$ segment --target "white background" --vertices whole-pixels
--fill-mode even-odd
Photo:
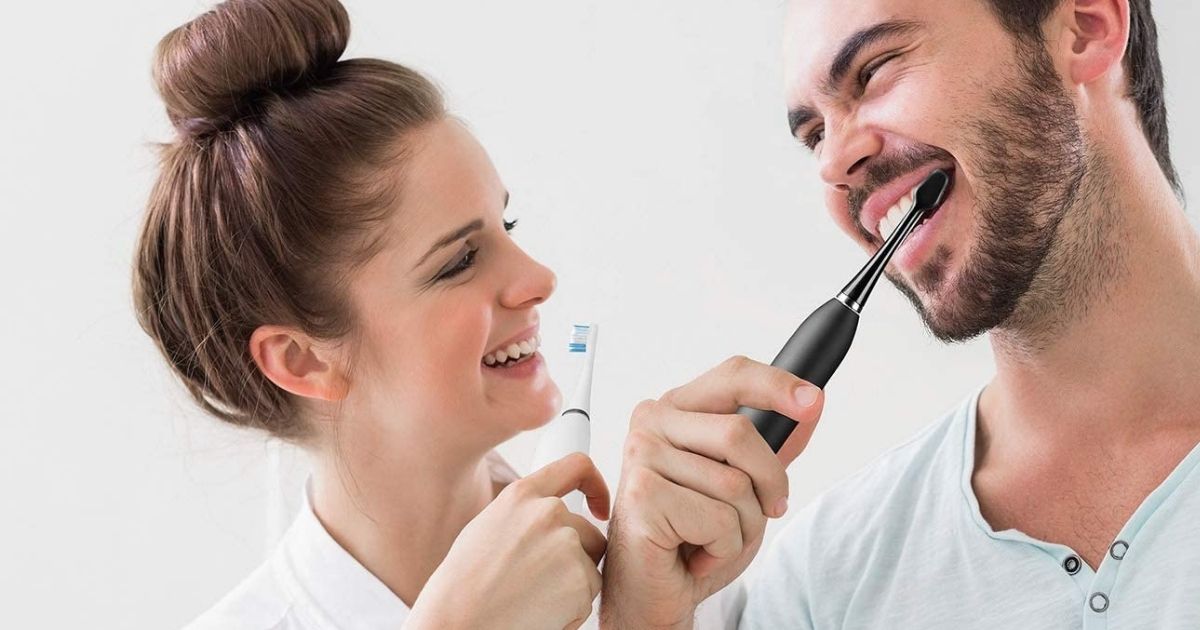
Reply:
[[[350,0],[353,35],[348,55],[386,57],[427,71],[445,87],[452,109],[467,120],[493,156],[512,194],[518,241],[559,274],[560,290],[542,310],[550,368],[568,392],[573,381],[563,348],[570,321],[587,318],[603,324],[594,390],[594,456],[614,488],[628,415],[635,402],[686,381],[731,354],[742,353],[768,362],[802,317],[833,294],[865,258],[825,216],[814,161],[788,136],[781,90],[781,0],[658,2],[619,0],[601,3],[546,0],[411,2]],[[169,139],[169,127],[150,80],[151,50],[161,36],[209,6],[205,2],[21,3],[5,9],[0,47],[0,288],[0,420],[0,627],[168,628],[183,625],[259,564],[271,537],[265,439],[227,429],[196,412],[132,317],[129,293],[132,248],[155,165],[149,142]],[[931,339],[899,293],[883,282],[861,324],[857,343],[828,390],[827,412],[808,452],[791,468],[793,513],[823,489],[931,421],[985,381],[992,369],[986,341],[946,348]],[[1156,1],[1175,159],[1188,190],[1199,184],[1196,112],[1200,104],[1193,64],[1200,50],[1193,36],[1200,5],[1182,0]],[[293,506],[305,462],[285,451],[279,485]],[[535,436],[525,434],[501,449],[519,469],[526,466]]]

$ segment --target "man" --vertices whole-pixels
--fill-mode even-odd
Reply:
[[[889,207],[935,168],[952,169],[953,187],[943,207],[900,249],[887,272],[938,338],[953,341],[990,333],[996,376],[951,413],[818,499],[781,532],[748,596],[741,628],[1200,628],[1200,377],[1200,240],[1184,215],[1169,151],[1155,28],[1148,0],[793,0],[787,25],[788,103],[793,134],[815,152],[831,215],[844,232],[869,251],[879,247]],[[695,604],[740,574],[758,548],[766,517],[781,515],[787,485],[781,468],[801,451],[821,410],[819,395],[775,369],[736,359],[655,401],[643,403],[633,416],[608,550],[601,621],[608,627],[690,627]],[[739,404],[771,407],[802,422],[778,460],[771,458],[733,412]]]

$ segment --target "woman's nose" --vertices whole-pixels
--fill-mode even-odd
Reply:
[[[514,272],[502,291],[500,297],[501,304],[507,308],[517,309],[533,307],[545,301],[556,290],[557,278],[553,271],[535,260],[516,246],[517,264],[513,266]]]

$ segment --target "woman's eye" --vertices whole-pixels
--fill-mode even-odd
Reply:
[[[433,281],[434,282],[451,279],[474,266],[479,247],[472,247],[459,258],[454,264],[438,274]],[[509,234],[516,226],[519,221],[515,219],[511,221],[504,220],[503,223],[504,230]]]
[[[472,248],[467,251],[454,265],[446,270],[438,276],[437,280],[443,280],[452,278],[460,274],[474,265],[478,248]]]

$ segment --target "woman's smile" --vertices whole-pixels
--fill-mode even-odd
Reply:
[[[515,361],[511,361],[504,366],[484,366],[484,373],[504,378],[527,378],[543,372],[544,360],[539,352],[535,352]]]

